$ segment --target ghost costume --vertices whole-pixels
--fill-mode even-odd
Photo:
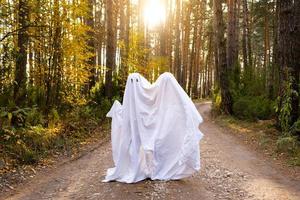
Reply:
[[[137,73],[130,74],[127,80],[122,104],[116,100],[106,116],[112,118],[111,131],[112,153],[113,157],[114,167],[107,170],[107,173],[104,182],[112,181],[116,181],[128,183],[134,183],[147,178],[154,180],[174,180],[184,178],[190,176],[200,169],[200,156],[199,141],[203,136],[198,127],[203,120],[192,101],[178,83],[172,74],[166,72],[159,76],[155,83],[151,84],[144,77]]]

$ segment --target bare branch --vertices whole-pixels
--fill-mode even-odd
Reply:
[[[4,35],[0,40],[0,42],[2,42],[8,37],[13,35],[17,35],[19,34],[15,34],[18,32],[25,29],[32,27],[46,27],[48,26],[36,25],[28,25],[23,27],[22,27],[7,33],[7,34]]]

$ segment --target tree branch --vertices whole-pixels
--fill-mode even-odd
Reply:
[[[13,35],[17,35],[19,34],[15,34],[15,33],[28,28],[31,27],[46,27],[48,26],[34,25],[28,25],[23,27],[22,27],[7,33],[7,34],[4,35],[0,40],[0,42],[2,42],[8,37]]]

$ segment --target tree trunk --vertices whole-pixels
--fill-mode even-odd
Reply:
[[[193,68],[194,68],[192,83],[193,86],[192,95],[193,98],[200,98],[198,89],[199,81],[199,73],[201,73],[201,70],[199,69],[203,68],[204,70],[203,64],[203,60],[202,55],[204,55],[204,47],[205,47],[203,43],[204,43],[202,39],[203,33],[203,22],[200,17],[196,15],[196,19],[195,26],[197,26],[195,40],[196,38],[195,48],[194,52],[195,52],[194,64]],[[200,10],[204,7],[196,7]]]
[[[221,108],[224,113],[228,114],[232,114],[232,97],[229,88],[229,75],[226,57],[226,42],[224,36],[224,31],[225,27],[223,19],[222,2],[221,0],[214,0],[213,2],[215,23],[214,24],[214,31],[216,35],[216,39],[218,51],[218,55],[214,56],[218,56],[218,60],[220,73],[219,73],[221,96]]]
[[[30,43],[28,45],[29,53],[29,57],[28,55],[29,59],[28,63],[29,65],[29,85],[32,87],[34,84],[33,80],[34,78],[34,72],[35,66],[33,65],[34,61],[33,63],[34,60],[33,55],[33,45],[34,44]]]
[[[116,51],[116,24],[117,20],[116,11],[115,4],[116,6],[116,0],[107,0],[106,2],[107,28],[107,47],[106,52],[107,50],[106,57],[106,64],[105,85],[105,95],[110,99],[112,99],[112,86],[113,88],[112,81],[113,72],[115,69],[116,60],[115,62]]]
[[[49,93],[47,94],[49,95],[47,104],[49,108],[53,105],[58,105],[59,99],[59,93],[60,89],[61,79],[62,57],[63,59],[62,50],[62,24],[60,14],[60,9],[59,0],[54,0],[54,26],[53,45],[52,49],[53,47],[52,53],[53,51],[52,64],[50,74],[50,79],[48,89]]]
[[[254,67],[253,61],[252,48],[252,40],[251,36],[252,30],[252,20],[249,19],[249,14],[248,17],[248,21],[247,19],[248,24],[247,29],[247,41],[248,53],[248,57],[249,61],[248,62],[250,70],[250,77],[251,75],[252,70]],[[252,5],[251,3],[252,7],[251,10],[253,10],[253,0],[252,1]]]
[[[175,28],[175,59],[174,63],[176,71],[176,77],[178,82],[182,85],[181,76],[181,66],[180,49],[180,26],[181,8],[181,0],[176,0],[176,11]]]
[[[292,88],[294,91],[299,93],[299,84],[300,62],[300,45],[299,41],[300,29],[300,6],[299,1],[287,0],[279,0],[279,26],[278,49],[280,68],[280,76],[281,82],[280,89],[281,87],[280,94],[282,98],[286,91],[284,90],[286,82],[291,80]],[[296,93],[292,93],[290,97],[291,99],[291,109],[290,118],[291,116],[290,125],[292,125],[299,117],[299,97]]]
[[[207,77],[206,92],[207,96],[210,96],[211,85],[212,73],[211,65],[212,49],[212,36],[210,33],[208,40],[208,52],[206,58],[206,63],[205,63],[207,71],[208,70],[207,74],[208,73]]]
[[[175,75],[176,75],[175,72],[174,68],[172,52],[173,52],[173,23],[174,15],[172,7],[173,5],[173,0],[168,0],[169,5],[168,6],[167,18],[166,25],[168,30],[167,47],[167,52],[169,68],[169,71]]]
[[[18,36],[17,47],[18,45],[16,56],[15,82],[14,91],[14,98],[17,105],[19,105],[23,102],[25,101],[26,95],[26,80],[27,82],[26,74],[27,54],[27,50],[29,38],[28,33],[29,18],[29,14],[28,1],[26,0],[19,0],[18,3]]]
[[[244,68],[244,72],[249,80],[250,78],[251,80],[252,68],[252,59],[251,42],[251,38],[249,24],[249,17],[248,4],[247,0],[242,0],[243,2],[243,24],[242,43],[242,49]]]
[[[184,23],[184,33],[182,51],[182,61],[183,65],[182,76],[182,86],[186,91],[186,81],[187,77],[188,61],[189,52],[190,38],[190,27],[191,19],[190,4],[188,4],[186,10],[184,11],[186,11]]]
[[[198,89],[199,83],[199,74],[201,73],[202,61],[201,55],[202,51],[201,46],[201,35],[202,29],[203,28],[199,27],[197,29],[198,32],[196,38],[196,43],[194,47],[195,49],[194,48],[195,55],[193,63],[193,70],[192,75],[193,73],[192,84],[192,92],[191,97],[194,98],[199,98],[199,93]]]
[[[248,60],[247,51],[247,34],[248,19],[248,15],[247,0],[243,0],[243,24],[242,41],[242,46],[243,62],[243,66],[246,73],[246,75],[248,71],[249,72]]]
[[[196,23],[193,28],[193,38],[191,50],[190,56],[189,73],[188,90],[188,95],[191,95],[192,97],[192,90],[193,74],[193,69],[195,66],[195,55],[196,57],[195,49],[196,41],[198,36],[197,25]]]
[[[125,72],[124,77],[125,75],[126,79],[129,72],[129,67],[127,63],[129,57],[130,45],[129,47],[130,43],[130,27],[131,11],[131,4],[130,0],[126,0],[126,24],[125,31],[126,29],[125,40],[125,53],[124,57],[126,61],[125,70],[124,70]]]
[[[159,36],[160,42],[160,56],[164,57],[164,59],[167,55],[167,47],[168,27],[166,22],[165,24],[161,25],[163,26],[160,31],[160,38]],[[168,0],[163,0],[163,3],[165,7],[165,12],[167,13],[168,4]]]
[[[120,50],[121,63],[120,74],[122,82],[121,84],[125,86],[126,81],[128,72],[128,68],[127,63],[128,57],[129,37],[128,39],[129,30],[126,30],[129,28],[130,14],[130,0],[122,0],[120,3],[120,39],[122,43],[122,46]]]
[[[228,23],[227,30],[228,34],[227,45],[227,66],[230,72],[234,68],[237,63],[236,56],[236,0],[228,0]]]
[[[238,60],[238,39],[239,27],[238,21],[239,9],[240,5],[239,0],[228,0],[228,23],[227,30],[228,34],[227,45],[227,64],[229,79],[232,80],[232,84],[233,82],[235,87],[239,85],[239,80],[240,72]]]
[[[88,90],[92,88],[95,85],[96,81],[96,58],[95,39],[95,34],[94,13],[94,8],[95,0],[88,0],[88,15],[86,21],[87,26],[89,27],[89,30],[87,34],[89,38],[88,39],[88,45],[90,53],[92,54],[88,61],[88,63],[90,70],[90,78],[88,88]]]
[[[262,77],[263,75],[264,85],[266,87],[270,84],[271,84],[269,80],[268,79],[268,73],[270,73],[270,70],[267,69],[270,69],[270,49],[269,26],[269,16],[268,2],[266,2],[265,7],[264,25],[265,26],[264,31],[264,63],[263,68],[264,66]]]
[[[275,0],[274,7],[274,11],[275,15],[273,19],[273,51],[271,69],[270,78],[270,82],[268,90],[268,97],[273,100],[275,96],[275,89],[277,84],[274,83],[278,83],[278,73],[276,73],[276,71],[278,72],[279,65],[278,62],[278,0]]]

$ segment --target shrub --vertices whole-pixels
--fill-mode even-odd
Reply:
[[[273,116],[274,112],[273,105],[274,103],[266,98],[262,96],[255,97],[247,96],[243,96],[245,97],[240,97],[236,99],[233,105],[233,111],[235,116],[241,119],[251,120],[264,119],[268,119]]]
[[[107,97],[105,95],[105,85],[100,83],[98,83],[91,89],[90,94],[91,92],[91,100],[97,104],[100,105],[102,102],[107,100]],[[122,99],[119,97],[123,96],[123,91],[124,89],[120,88],[123,86],[118,85],[118,83],[117,81],[113,81],[112,90],[112,94],[113,98],[111,99]]]
[[[6,109],[1,109],[0,114],[0,119],[4,121],[2,122],[6,125],[4,126],[10,126],[12,125],[16,127],[24,127],[26,124],[26,119],[28,115],[28,114],[31,110],[31,108],[22,108],[16,107],[12,109],[10,109],[4,108]]]
[[[45,122],[44,116],[40,110],[37,108],[36,107],[32,108],[32,109],[28,111],[26,118],[26,125],[29,126],[36,126],[42,124],[42,126]]]
[[[7,157],[13,163],[32,164],[38,162],[40,159],[57,150],[70,150],[79,145],[81,141],[88,137],[98,125],[100,119],[104,119],[114,100],[121,100],[118,86],[114,81],[113,96],[111,100],[105,97],[104,92],[104,85],[98,84],[91,93],[91,101],[87,104],[63,104],[59,106],[46,109],[42,105],[43,99],[39,104],[39,98],[42,97],[43,90],[31,88],[28,95],[28,103],[21,107],[16,106],[14,101],[9,101],[0,95],[0,103],[4,102],[5,106],[0,108],[0,147],[4,150],[0,152],[0,157]],[[26,107],[26,105],[35,105],[32,107]]]
[[[82,107],[79,111],[79,116],[82,118],[89,118],[93,117],[94,112],[92,107],[88,106],[86,106]]]
[[[291,76],[288,76],[288,80],[284,81],[283,84],[284,91],[285,91],[282,96],[278,96],[277,99],[276,110],[278,117],[279,124],[282,131],[282,132],[286,133],[289,132],[290,129],[292,124],[291,123],[292,103],[292,96],[298,96],[298,92],[294,90],[293,89],[292,84],[293,80]]]
[[[23,131],[18,131],[15,129],[10,129],[12,130],[5,129],[3,132],[3,141],[1,141],[5,146],[5,152],[12,158],[16,159],[19,163],[28,164],[32,164],[39,160],[39,156],[35,148],[33,148],[29,145],[33,145],[32,140],[27,134],[23,134]]]
[[[216,88],[214,88],[212,98],[213,98],[212,101],[213,102],[212,105],[212,114],[215,115],[219,115],[221,112],[221,96],[220,89]]]
[[[44,125],[45,121],[44,116],[40,110],[36,107],[28,108],[22,108],[14,107],[16,108],[7,109],[9,108],[4,108],[0,109],[0,121],[1,119],[0,127],[8,127],[12,126],[19,127],[33,126],[40,125]]]
[[[106,115],[109,111],[112,105],[112,103],[109,99],[105,98],[105,100],[104,98],[100,105],[100,109],[103,116],[101,117],[105,117]]]
[[[123,93],[123,90],[121,85],[118,85],[118,82],[121,82],[121,80],[116,81],[116,79],[113,83],[112,94],[113,96],[111,100],[106,97],[105,94],[105,85],[100,83],[97,83],[94,88],[91,89],[91,100],[89,104],[90,108],[90,112],[94,113],[94,117],[102,119],[104,119],[107,113],[110,109],[114,101],[117,100],[122,101],[121,95],[122,97]]]
[[[289,134],[285,134],[284,136],[280,137],[277,141],[277,150],[281,152],[285,152],[294,155],[299,151],[299,142],[297,136],[293,136]]]
[[[44,88],[43,87],[35,86],[28,86],[27,91],[27,105],[36,105],[40,108],[45,108],[47,106],[46,103],[46,93]]]
[[[38,153],[32,150],[28,149],[23,149],[23,151],[21,153],[19,158],[20,158],[21,163],[26,164],[34,164],[39,160],[39,156]]]
[[[290,133],[293,135],[298,135],[300,140],[300,117],[292,126],[290,130]]]
[[[49,122],[48,123],[50,126],[53,125],[57,124],[59,122],[60,118],[60,116],[56,108],[52,108],[50,111],[49,115],[48,113],[48,118]]]

